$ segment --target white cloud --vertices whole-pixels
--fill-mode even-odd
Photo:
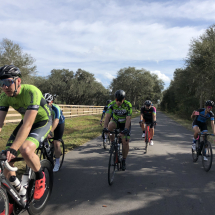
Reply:
[[[100,74],[101,82],[111,81],[119,67],[117,62],[121,62],[120,66],[124,63],[124,67],[131,66],[135,66],[135,62],[141,62],[150,61],[154,62],[183,60],[186,57],[191,39],[196,38],[203,33],[208,26],[215,21],[215,2],[211,1],[189,1],[147,2],[140,0],[127,0],[123,1],[111,0],[82,0],[78,1],[68,0],[44,1],[28,0],[9,0],[1,2],[1,5],[4,9],[0,15],[0,23],[2,31],[0,36],[0,40],[6,38],[10,39],[24,47],[24,51],[31,54],[37,60],[36,63],[41,74],[45,74],[54,68],[68,68],[74,71],[77,67],[96,74]],[[169,82],[169,77],[161,73],[159,69],[153,72],[162,78],[162,80]],[[103,81],[101,77],[105,77],[105,81]],[[86,68],[82,67],[88,63]]]
[[[117,77],[115,77],[115,76],[110,73],[106,72],[104,75],[105,77],[111,80]]]
[[[150,72],[157,75],[159,79],[161,79],[165,82],[170,82],[171,80],[169,77],[162,73],[160,72],[162,71],[156,70],[154,71],[152,71]]]

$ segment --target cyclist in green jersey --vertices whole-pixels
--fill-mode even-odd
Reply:
[[[122,139],[123,149],[122,153],[123,155],[122,170],[124,171],[126,168],[126,159],[128,154],[129,148],[129,143],[131,127],[131,123],[132,107],[131,103],[126,100],[125,99],[125,92],[122,90],[117,90],[115,93],[115,101],[113,101],[109,104],[108,109],[106,113],[106,116],[104,124],[104,132],[107,132],[107,130],[113,131],[115,129],[120,129],[121,131],[121,135]],[[112,135],[111,134],[110,138],[113,143],[114,140],[114,136]],[[109,121],[113,112],[113,118],[109,123]],[[127,135],[127,139],[126,141],[126,137]]]
[[[3,91],[0,96],[0,133],[5,122],[4,121],[6,116],[10,105],[22,115],[22,119],[10,137],[7,143],[5,153],[8,161],[11,166],[13,166],[11,159],[15,158],[20,152],[29,167],[34,171],[36,176],[36,180],[34,194],[34,199],[36,200],[40,199],[43,195],[45,191],[45,175],[41,168],[40,161],[39,157],[35,154],[35,150],[48,134],[52,126],[51,114],[51,110],[43,96],[41,92],[36,86],[30,85],[25,84],[21,85],[21,74],[20,69],[12,65],[6,65],[0,68],[0,86]],[[11,177],[16,177],[16,173],[11,171],[4,169],[6,177],[11,181]]]

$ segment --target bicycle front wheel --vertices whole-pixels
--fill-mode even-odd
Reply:
[[[103,146],[105,150],[107,148],[107,144],[108,140],[107,138],[103,138]]]
[[[207,173],[211,168],[213,159],[213,156],[211,144],[208,140],[203,146],[202,151],[202,164],[204,168],[204,169]]]
[[[42,170],[45,174],[46,181],[45,184],[45,192],[43,196],[38,200],[34,200],[33,198],[35,186],[36,176],[34,172],[32,172],[30,182],[29,180],[29,185],[27,190],[27,194],[29,199],[30,205],[29,203],[28,213],[31,215],[37,215],[41,214],[44,210],[45,208],[52,191],[53,185],[53,172],[51,164],[48,160],[45,159],[41,161],[41,168]]]
[[[118,162],[116,158],[116,153],[115,149],[114,149],[110,151],[110,154],[108,168],[108,181],[109,185],[113,185],[111,184],[113,183],[115,174],[116,168],[118,164]]]
[[[9,203],[7,194],[3,188],[1,186],[0,188],[0,213],[2,213],[3,215],[2,211],[3,213],[3,210],[5,215],[7,215],[9,214]]]
[[[196,162],[198,159],[199,153],[198,153],[200,149],[199,150],[200,146],[199,148],[199,142],[198,140],[196,144],[196,148],[194,151],[192,147],[192,154],[193,162]]]

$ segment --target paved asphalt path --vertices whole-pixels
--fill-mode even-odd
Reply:
[[[215,214],[215,163],[207,174],[202,167],[201,158],[195,163],[192,162],[191,149],[192,133],[169,118],[159,111],[156,116],[158,124],[155,131],[154,142],[154,146],[149,146],[148,153],[144,155],[144,145],[141,137],[142,133],[139,126],[139,117],[132,120],[132,132],[129,155],[127,159],[127,170],[124,172],[119,172],[115,175],[115,179],[113,185],[109,187],[107,176],[109,153],[102,148],[102,138],[99,137],[85,144],[66,154],[65,160],[62,170],[55,174],[53,191],[48,205],[42,215],[52,215],[59,214],[66,215],[75,214],[73,215],[117,214],[121,215],[128,214],[140,215],[144,214],[155,215],[169,215]]]

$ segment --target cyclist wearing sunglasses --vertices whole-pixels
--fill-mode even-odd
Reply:
[[[129,143],[131,128],[131,123],[132,107],[131,103],[126,100],[125,99],[125,92],[122,90],[117,90],[115,93],[115,101],[113,101],[109,104],[108,109],[106,113],[106,119],[105,117],[104,127],[103,131],[105,132],[108,130],[112,131],[115,129],[120,129],[121,133],[123,148],[122,154],[123,154],[122,168],[123,172],[126,168],[126,159],[128,154],[129,148]],[[114,140],[114,135],[110,135],[111,142],[115,141]],[[112,112],[113,114],[113,119],[109,122]]]
[[[59,106],[53,103],[54,99],[54,98],[51,94],[47,93],[45,93],[44,96],[48,105],[51,106],[52,110],[53,122],[51,132],[52,134],[54,131],[54,144],[56,160],[55,165],[53,169],[53,172],[55,172],[59,171],[60,165],[59,159],[61,154],[60,141],[58,140],[61,140],[64,132],[65,122],[65,118]],[[51,138],[51,135],[48,135],[48,138]]]
[[[146,100],[143,107],[141,109],[140,121],[140,125],[142,129],[143,133],[142,136],[144,139],[145,135],[145,123],[148,124],[152,123],[151,124],[150,129],[150,133],[151,139],[149,144],[152,145],[154,144],[152,138],[153,140],[154,132],[154,125],[156,125],[156,110],[154,106],[152,106],[152,102],[150,100]]]
[[[41,168],[40,161],[39,157],[35,154],[35,150],[48,134],[50,131],[52,125],[51,114],[51,110],[39,89],[33,85],[21,84],[21,74],[20,69],[12,65],[6,65],[0,68],[0,86],[3,92],[0,96],[0,133],[5,122],[4,121],[6,116],[10,105],[11,106],[22,115],[22,120],[15,129],[9,139],[6,146],[6,153],[7,159],[11,166],[14,164],[9,161],[14,158],[20,153],[21,153],[27,164],[36,174],[36,181],[34,193],[34,199],[36,200],[40,199],[43,195],[45,191],[45,175]],[[5,168],[4,170],[7,177],[9,179],[13,176],[15,176],[15,172],[11,172]]]
[[[214,107],[214,102],[210,100],[207,100],[205,104],[205,108],[198,109],[197,111],[193,111],[191,118],[194,118],[192,125],[194,132],[194,136],[192,145],[192,149],[195,150],[196,150],[196,138],[198,138],[198,133],[200,133],[200,131],[204,133],[208,133],[206,121],[209,119],[211,120],[211,124],[212,130],[215,136],[214,118],[214,115],[212,111],[213,105]],[[208,158],[204,157],[204,161],[205,160]]]

